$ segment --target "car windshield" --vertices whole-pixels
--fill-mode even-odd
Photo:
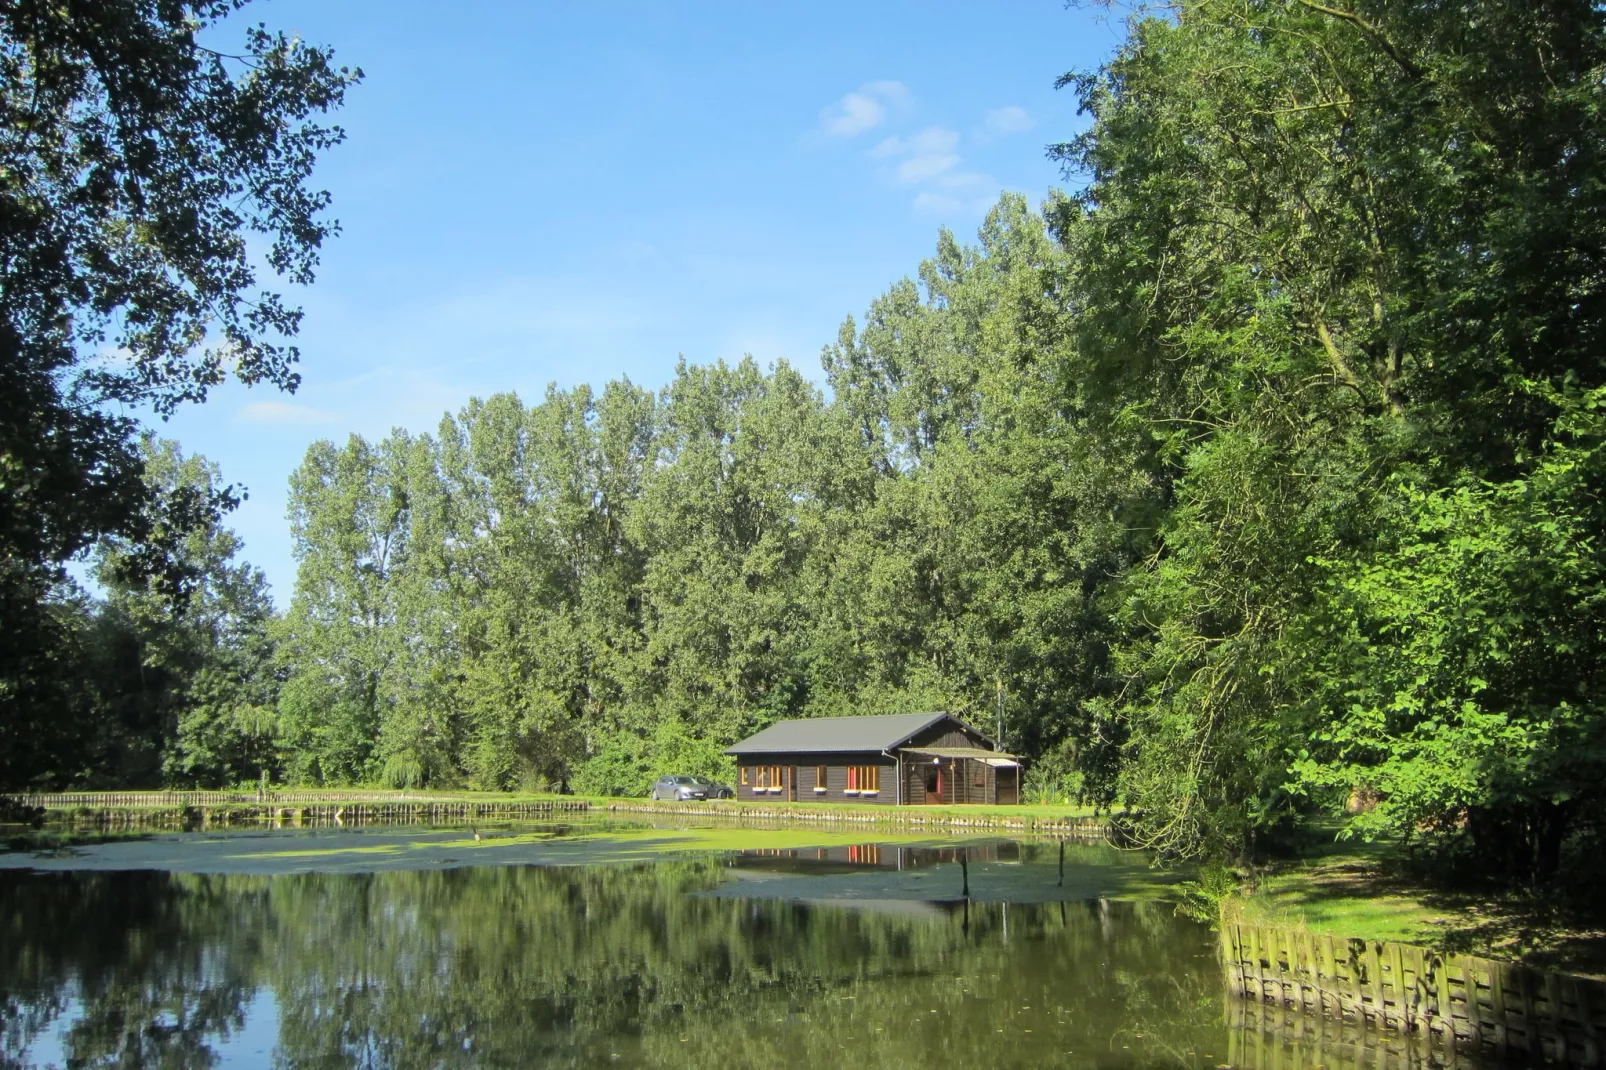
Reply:
[[[688,777],[675,777],[675,783],[679,785],[694,785],[698,782],[694,778]]]
[[[692,783],[700,785],[709,785],[713,783],[709,779],[698,776],[689,778]]]

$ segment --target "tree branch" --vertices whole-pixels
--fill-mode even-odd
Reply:
[[[1299,0],[1302,5],[1312,10],[1351,24],[1373,39],[1406,74],[1415,80],[1422,80],[1425,72],[1415,63],[1377,27],[1356,13],[1326,6],[1313,0]]]
[[[1322,316],[1319,314],[1312,317],[1314,327],[1324,350],[1337,371],[1342,382],[1356,392],[1364,401],[1366,396],[1356,376],[1337,346]]]

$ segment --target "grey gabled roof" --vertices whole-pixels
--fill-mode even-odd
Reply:
[[[724,753],[733,755],[799,752],[867,752],[884,751],[897,746],[929,727],[949,717],[946,712],[931,713],[813,718],[781,721],[726,749]]]

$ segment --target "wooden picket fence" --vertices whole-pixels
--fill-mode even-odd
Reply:
[[[1238,924],[1222,925],[1222,948],[1231,992],[1249,1000],[1322,1013],[1340,1019],[1423,1036],[1452,1048],[1522,1053],[1579,1066],[1601,1066],[1606,1030],[1606,983],[1557,972],[1469,956],[1439,954],[1427,948],[1397,943],[1338,938],[1308,932]]]
[[[1122,826],[1108,817],[1018,815],[990,810],[976,814],[919,807],[847,807],[788,805],[769,806],[729,801],[690,804],[631,800],[592,801],[573,797],[515,801],[490,795],[426,794],[401,790],[326,789],[274,789],[266,791],[133,791],[48,793],[12,796],[20,804],[83,819],[102,814],[123,822],[137,820],[137,811],[149,811],[146,820],[154,820],[156,812],[247,806],[269,818],[285,807],[342,807],[347,816],[473,817],[517,816],[583,812],[645,813],[752,821],[879,825],[963,832],[1003,831],[1101,842],[1120,839]]]
[[[1117,825],[1106,817],[1079,816],[1060,818],[1012,815],[992,810],[970,816],[961,807],[954,810],[931,810],[921,806],[854,807],[829,804],[813,806],[794,803],[771,805],[732,801],[693,803],[641,800],[613,800],[606,803],[608,812],[662,814],[748,821],[885,825],[976,832],[996,830],[1104,842],[1120,835]]]
[[[195,807],[228,805],[352,803],[431,803],[456,800],[405,791],[318,790],[275,790],[263,791],[164,791],[90,792],[34,794],[15,796],[23,805],[55,810],[89,807],[98,809],[124,807],[145,808]]]
[[[63,793],[25,795],[19,800],[26,807],[41,808],[74,827],[110,829],[192,829],[265,822],[276,828],[285,823],[294,827],[328,825],[399,824],[506,819],[550,819],[563,815],[593,812],[591,800],[573,798],[511,799],[492,796],[457,797],[393,791],[309,790],[273,790],[260,793],[200,791]]]

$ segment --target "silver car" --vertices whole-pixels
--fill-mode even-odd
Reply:
[[[665,776],[659,778],[653,785],[649,797],[654,801],[681,801],[704,800],[709,797],[709,782],[701,778],[686,776]]]
[[[708,800],[735,799],[735,792],[730,786],[701,777],[690,778],[704,787]]]

